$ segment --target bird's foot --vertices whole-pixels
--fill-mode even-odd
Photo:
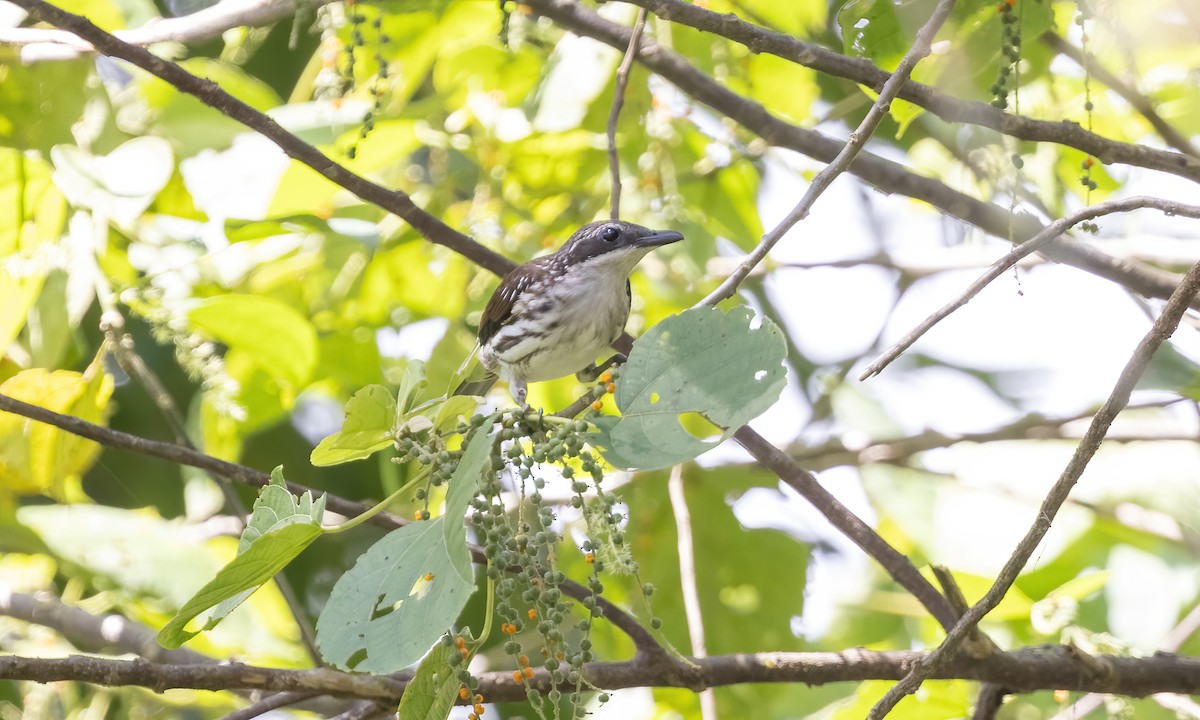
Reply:
[[[596,382],[601,374],[607,369],[616,365],[623,364],[628,360],[627,356],[621,353],[616,353],[602,363],[590,365],[575,374],[576,379],[581,382],[587,384]]]

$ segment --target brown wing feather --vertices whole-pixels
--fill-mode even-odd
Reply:
[[[514,307],[523,292],[535,283],[544,278],[546,271],[541,265],[549,256],[527,263],[517,268],[507,275],[491,297],[484,310],[479,327],[478,339],[481,346],[486,344],[497,332],[512,319]]]

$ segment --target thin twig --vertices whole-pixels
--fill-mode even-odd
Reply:
[[[769,145],[793,150],[818,160],[830,163],[844,147],[844,143],[774,117],[764,106],[728,89],[694,67],[685,57],[643,38],[637,61],[691,97],[761,137]],[[926,202],[946,215],[971,224],[1007,241],[1012,224],[1010,211],[954,189],[938,179],[914,173],[902,165],[863,150],[848,171],[886,193],[894,193]],[[1178,284],[1180,275],[1143,263],[1116,259],[1088,245],[1063,237],[1052,242],[1042,252],[1046,257],[1107,279],[1149,297],[1166,299]],[[630,29],[607,20],[576,0],[526,0],[525,5],[566,29],[622,50],[628,45]],[[1081,132],[1099,141],[1110,142],[1098,136],[1091,136],[1073,123],[1040,123],[1048,127],[1048,132],[1016,133],[1024,119],[1001,114],[997,124],[1022,139],[1052,141],[1060,134],[1074,137]],[[698,12],[711,20],[701,29],[722,35],[725,26],[737,26],[741,21],[730,15],[713,13],[677,0],[634,0],[668,20],[654,8],[669,4],[682,15]],[[1043,228],[1033,217],[1019,215],[1015,223],[1016,240],[1025,241]],[[1176,171],[1180,164],[1195,164],[1193,175],[1200,180],[1200,161],[1177,153],[1166,153]],[[881,81],[864,83],[872,87],[882,87],[889,74],[876,68]],[[1138,152],[1159,153],[1143,146],[1126,146]],[[978,103],[984,113],[997,110],[984,103]],[[749,47],[766,52],[766,47],[754,42]],[[905,87],[910,90],[917,85],[910,81]],[[1193,305],[1200,310],[1200,298]]]
[[[269,483],[270,475],[256,469],[216,458],[188,448],[145,438],[91,423],[76,417],[65,415],[0,394],[0,411],[6,411],[48,424],[107,446],[202,469],[259,488]],[[591,590],[572,580],[566,580],[560,587],[563,593],[579,601],[593,597],[602,616],[631,638],[640,651],[662,653],[663,649],[654,636],[631,616],[603,596],[595,597]],[[325,492],[327,510],[349,517],[357,516],[369,510],[370,506]],[[401,527],[409,521],[386,512],[380,512],[370,519],[371,524],[390,530]],[[289,492],[299,495],[309,491],[315,496],[324,491],[289,481],[286,485]],[[471,545],[472,558],[475,563],[487,563],[482,547]]]
[[[1041,249],[1072,227],[1082,222],[1106,215],[1146,208],[1158,209],[1169,215],[1179,215],[1191,218],[1200,218],[1200,206],[1189,205],[1155,197],[1139,196],[1131,198],[1113,200],[1087,207],[1053,222],[1029,240],[1022,243],[994,263],[986,272],[955,299],[931,315],[875,360],[864,370],[858,379],[865,380],[878,374],[939,322],[966,304],[994,280],[1026,256]]]
[[[877,98],[858,127],[850,136],[843,149],[814,179],[798,203],[778,225],[766,234],[743,262],[714,290],[696,306],[712,306],[734,295],[739,285],[756,265],[761,262],[778,241],[798,222],[807,216],[813,204],[833,181],[848,168],[890,110],[891,103],[909,78],[917,63],[929,54],[932,42],[953,8],[956,0],[940,0],[930,18],[918,32],[914,43],[884,85]]]
[[[868,720],[880,720],[904,697],[917,689],[923,680],[943,661],[951,656],[984,616],[999,604],[1049,529],[1054,518],[1103,440],[1116,415],[1127,405],[1132,390],[1154,353],[1173,333],[1200,287],[1200,261],[1188,272],[1149,331],[1136,348],[1122,372],[1109,397],[1095,416],[1071,460],[1044,500],[1035,520],[1006,563],[992,586],[980,601],[968,610],[949,632],[940,646],[924,658],[872,708]]]
[[[227,714],[218,720],[252,720],[274,710],[303,702],[319,695],[317,691],[293,691],[276,693],[264,698],[245,707]]]
[[[671,470],[668,481],[668,492],[676,527],[681,590],[692,654],[696,658],[707,657],[706,641],[696,575],[696,562],[690,516],[685,493],[682,464],[677,464]],[[702,720],[716,720],[718,713],[712,688],[706,688],[699,693]]]
[[[607,125],[608,149],[611,179],[611,220],[620,220],[620,201],[622,189],[620,175],[620,166],[617,148],[616,134],[619,117],[623,107],[630,73],[637,54],[638,46],[647,20],[647,11],[643,8],[638,13],[633,29],[629,45],[616,74],[614,95]]]
[[[946,122],[976,125],[1028,142],[1046,142],[1073,147],[1097,158],[1107,164],[1118,163],[1138,166],[1171,173],[1200,183],[1200,158],[1141,145],[1116,141],[1084,129],[1074,122],[1039,120],[1005,112],[984,102],[964,100],[938,90],[935,86],[909,81],[898,96],[933,113]],[[701,3],[690,3],[683,0],[626,0],[631,4],[648,9],[661,19],[682,24],[723,37],[743,45],[755,53],[767,53],[831,76],[844,78],[877,90],[887,83],[889,73],[864,58],[851,57],[815,43],[801,41],[789,34],[770,30],[746,21],[731,13],[722,13],[707,9]],[[530,4],[541,10],[547,0],[531,0]]]

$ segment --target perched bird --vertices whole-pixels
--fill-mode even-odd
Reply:
[[[631,308],[630,275],[637,263],[654,248],[682,240],[682,234],[674,231],[657,231],[627,222],[605,221],[584,225],[555,253],[529,261],[510,272],[492,295],[482,315],[478,335],[477,355],[486,376],[464,380],[454,394],[483,394],[499,376],[507,382],[514,400],[526,406],[527,383],[555,379],[593,368],[594,360],[622,334]]]

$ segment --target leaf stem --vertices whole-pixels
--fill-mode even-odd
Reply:
[[[322,528],[326,534],[337,534],[354,528],[370,519],[385,509],[403,494],[417,483],[427,478],[431,472],[430,468],[426,468],[421,471],[411,480],[403,485],[380,502],[361,514],[338,525]]]

